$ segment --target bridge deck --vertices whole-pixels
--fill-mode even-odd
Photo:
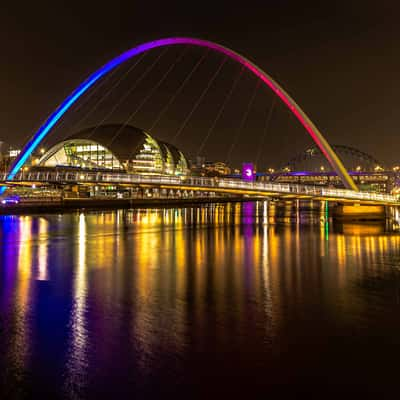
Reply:
[[[74,184],[105,185],[104,184],[132,185],[178,189],[182,190],[209,191],[242,195],[252,195],[282,198],[304,198],[335,201],[344,201],[365,204],[400,205],[399,197],[387,194],[367,192],[359,192],[346,189],[342,189],[283,183],[248,182],[236,179],[193,177],[144,176],[121,173],[85,172],[21,172],[15,176],[13,181],[6,181],[6,174],[0,175],[0,184],[10,185],[23,185]]]

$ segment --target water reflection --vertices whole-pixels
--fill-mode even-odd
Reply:
[[[39,232],[38,259],[38,263],[37,280],[43,281],[47,281],[49,279],[48,272],[48,235],[49,225],[48,221],[44,218],[40,218],[38,222],[39,222]]]
[[[32,220],[28,217],[22,217],[19,222],[18,264],[18,275],[15,290],[15,307],[16,313],[14,314],[15,322],[15,335],[10,348],[10,353],[16,356],[13,360],[14,368],[22,373],[25,369],[27,360],[29,356],[29,334],[32,327],[29,323],[30,312],[32,305],[29,298],[32,285],[31,279],[32,267],[31,262],[32,248],[31,239]]]
[[[390,282],[388,275],[397,282],[400,262],[400,235],[392,229],[397,223],[333,223],[325,203],[289,203],[248,202],[185,208],[124,210],[39,216],[0,217],[1,236],[0,315],[0,367],[7,365],[0,373],[9,390],[17,384],[27,392],[40,392],[39,382],[71,398],[112,394],[141,393],[158,385],[176,384],[185,379],[196,381],[197,374],[212,380],[231,374],[251,375],[254,382],[280,382],[299,372],[291,367],[304,358],[311,361],[305,366],[311,369],[324,341],[332,340],[332,329],[343,339],[349,327],[362,336],[378,320],[387,324],[384,309],[394,310],[400,296],[391,294],[395,286],[385,283],[385,289],[377,288],[376,282]],[[354,342],[340,344],[348,352],[365,352],[365,347],[354,348]],[[400,333],[400,326],[393,323],[389,334]],[[51,381],[44,376],[60,377]],[[338,379],[347,379],[339,373]]]
[[[32,298],[35,294],[32,285],[32,237],[33,223],[30,217],[15,218],[7,215],[1,219],[1,239],[4,246],[1,253],[1,275],[0,300],[1,308],[0,331],[10,325],[12,329],[7,337],[0,333],[3,360],[0,365],[4,371],[4,379],[10,383],[10,388],[5,393],[19,395],[19,386],[26,376],[27,366],[31,353],[31,345],[30,341],[34,328],[32,322],[34,317],[33,312]],[[7,246],[13,242],[13,246]]]
[[[88,364],[87,358],[88,354],[87,343],[88,339],[86,315],[87,311],[87,253],[87,232],[85,215],[81,213],[78,220],[77,233],[78,249],[75,261],[75,268],[73,280],[73,303],[70,320],[70,344],[67,351],[66,374],[66,389],[73,399],[79,396],[86,381],[86,376]]]

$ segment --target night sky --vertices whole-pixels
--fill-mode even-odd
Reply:
[[[129,48],[146,41],[176,35],[200,37],[226,45],[246,56],[266,71],[286,89],[332,143],[354,146],[389,164],[398,163],[400,87],[399,71],[400,67],[400,26],[398,22],[400,7],[396,1],[351,1],[315,2],[283,1],[243,2],[241,6],[232,1],[215,1],[211,7],[204,2],[136,1],[120,2],[116,1],[97,1],[65,2],[51,1],[1,6],[0,19],[2,57],[0,67],[1,91],[0,103],[1,139],[18,146],[33,133],[51,112],[84,78],[111,58]],[[312,144],[304,130],[278,105],[274,111],[275,121],[268,134],[263,151],[263,165],[276,165]],[[247,129],[255,132],[251,139],[253,150],[246,147],[250,135],[240,135],[232,162],[246,161],[257,148],[263,121],[253,127],[252,120],[261,118],[250,115]],[[228,124],[218,128],[214,145],[206,146],[208,158],[224,160],[226,148],[232,137],[232,129]],[[196,140],[207,128],[195,122],[182,134],[181,147],[192,155],[200,143]],[[251,98],[252,82],[244,83],[242,91],[236,94],[238,101]],[[266,111],[273,97],[267,93],[257,99],[260,113]],[[159,136],[165,139],[167,130],[173,130],[168,121],[159,125]],[[212,122],[212,109],[208,119],[199,108],[198,120]],[[210,75],[219,61],[211,57]],[[231,80],[236,73],[233,66],[228,66]],[[145,109],[142,116],[151,119],[151,111]],[[171,51],[166,62],[179,53]],[[146,121],[134,121],[134,125],[146,125]],[[103,110],[93,116],[100,120]],[[182,110],[181,121],[185,118],[187,110]],[[247,100],[242,103],[242,112],[246,109]],[[193,60],[203,53],[196,51]],[[143,87],[138,95],[146,93]],[[124,120],[122,114],[114,117]],[[201,87],[208,83],[206,77]],[[170,95],[174,92],[172,82]],[[182,104],[189,101],[181,98]]]

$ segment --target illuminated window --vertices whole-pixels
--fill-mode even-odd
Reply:
[[[146,133],[145,142],[142,147],[136,155],[132,162],[132,172],[140,174],[140,173],[155,174],[162,174],[164,165],[162,156],[160,148],[156,140]]]
[[[175,167],[173,157],[168,147],[163,143],[162,145],[165,151],[164,164],[164,173],[168,175],[170,175],[174,174]]]

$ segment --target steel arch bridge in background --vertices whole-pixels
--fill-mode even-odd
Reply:
[[[203,47],[213,50],[222,54],[241,64],[264,82],[284,103],[304,127],[340,178],[345,186],[349,189],[359,191],[357,187],[337,155],[322,134],[304,112],[284,89],[260,68],[240,54],[224,46],[213,42],[195,38],[181,37],[174,37],[161,39],[145,43],[135,47],[121,54],[104,65],[85,80],[64,100],[26,144],[21,152],[12,165],[7,176],[8,181],[12,180],[20,169],[46,136],[74,103],[98,81],[109,72],[119,65],[136,56],[147,51],[155,48],[182,44]],[[0,187],[0,195],[5,191],[6,187]]]
[[[377,166],[382,166],[382,164],[374,157],[369,154],[350,146],[334,144],[335,145],[331,145],[332,149],[337,153],[335,154],[350,156],[356,160],[358,164],[362,163],[367,166],[372,170]],[[318,147],[314,146],[314,147],[309,148],[291,158],[281,169],[289,168],[292,172],[298,170],[298,164],[320,157],[324,156]]]

